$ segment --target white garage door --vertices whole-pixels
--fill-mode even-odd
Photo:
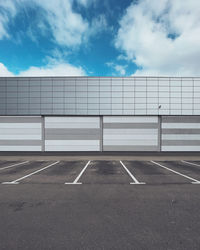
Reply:
[[[162,119],[162,136],[161,134],[162,142],[161,141],[162,148],[161,146],[162,151],[200,151],[200,116],[163,116]]]
[[[45,151],[100,151],[100,117],[45,117]]]
[[[116,116],[108,116],[103,118],[103,150],[106,151],[159,151],[158,134],[158,129],[159,125],[157,116]]]
[[[6,116],[7,117],[0,117],[0,151],[41,151],[42,149],[42,121],[41,117],[13,117],[15,116],[10,117]]]

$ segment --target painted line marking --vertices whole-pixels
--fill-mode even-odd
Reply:
[[[190,162],[182,160],[181,161],[181,162],[185,163],[196,166],[200,167],[200,165],[195,163]]]
[[[188,179],[192,180],[192,182],[190,183],[195,184],[200,184],[200,181],[195,179],[191,177],[181,173],[169,168],[154,161],[150,161],[153,163],[159,166],[172,172]]]
[[[60,162],[61,161],[57,161],[41,169],[35,171],[27,175],[22,177],[10,182],[4,182],[1,184],[19,184],[19,180],[20,181],[31,176],[40,172],[56,164]]]
[[[18,163],[8,166],[1,168],[0,169],[1,170],[2,170],[14,167],[20,165],[28,163],[30,161],[24,161],[26,162],[22,162]]]
[[[121,165],[122,165],[129,175],[133,180],[135,182],[130,182],[130,184],[137,184],[135,185],[140,184],[147,184],[143,182],[139,182],[132,174],[124,164],[122,161],[120,161]]]
[[[69,182],[70,183],[67,182],[63,184],[72,185],[83,184],[80,182],[78,182],[84,172],[90,163],[92,161],[88,161],[87,163],[80,173],[75,180],[71,183]]]

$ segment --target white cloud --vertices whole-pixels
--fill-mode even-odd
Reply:
[[[115,70],[121,74],[121,75],[125,75],[126,73],[125,67],[121,65],[115,65]]]
[[[93,36],[98,34],[104,30],[106,30],[108,27],[107,21],[105,16],[106,15],[102,14],[98,16],[93,18],[91,22],[89,31],[88,32],[88,36]]]
[[[13,73],[8,70],[4,64],[0,63],[0,77],[10,76],[14,76]]]
[[[12,0],[7,0],[5,1],[1,0],[0,3],[0,10],[1,8],[0,15],[0,39],[7,38],[9,38],[9,34],[7,30],[7,25],[10,19],[11,19],[15,16],[16,12],[16,7]]]
[[[79,46],[84,42],[88,41],[88,38],[95,35],[103,30],[107,28],[107,24],[105,16],[101,14],[94,17],[90,22],[86,19],[84,19],[80,13],[76,12],[73,8],[73,3],[78,3],[78,5],[83,7],[88,8],[91,4],[96,2],[96,0],[28,0],[30,1],[24,0],[0,0],[0,39],[4,38],[10,38],[12,34],[9,34],[8,25],[14,18],[23,8],[23,13],[25,13],[29,19],[31,18],[27,13],[27,8],[37,8],[38,15],[32,20],[26,24],[26,34],[36,43],[39,35],[44,36],[48,36],[48,38],[53,40],[56,44],[63,46],[71,47],[75,47]]]
[[[72,10],[72,1],[68,0],[55,0],[57,1],[49,0],[33,0],[37,5],[43,9],[44,13],[43,18],[45,24],[47,20],[47,22],[52,32],[52,34],[56,42],[61,45],[71,46],[75,46],[80,45],[83,39],[83,37],[88,28],[88,24],[87,20],[84,20],[80,14],[76,13]]]
[[[76,67],[68,63],[60,62],[53,62],[55,63],[50,63],[45,66],[41,67],[33,67],[33,66],[28,69],[24,71],[21,71],[19,74],[15,75],[11,72],[1,63],[0,64],[0,76],[4,77],[9,76],[82,76],[86,75],[86,72],[80,67]]]
[[[126,69],[127,65],[122,65],[116,64],[112,62],[107,62],[106,65],[111,68],[115,70],[116,72],[122,76],[124,76],[126,73]],[[116,73],[112,74],[115,75],[116,75]]]
[[[199,65],[200,53],[200,0],[194,0],[187,1],[177,0],[164,0],[160,1],[154,0],[141,0],[137,5],[131,4],[127,9],[125,14],[119,22],[120,26],[115,42],[115,46],[119,49],[123,51],[127,59],[131,60],[139,66],[142,70],[137,70],[135,74],[142,75],[193,75],[200,75]],[[173,35],[176,39],[172,39]]]

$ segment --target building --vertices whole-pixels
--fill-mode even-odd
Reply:
[[[200,151],[200,77],[179,77],[75,77],[0,77],[0,151]]]

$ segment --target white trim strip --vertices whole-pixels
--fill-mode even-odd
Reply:
[[[20,165],[28,163],[30,161],[24,161],[26,162],[22,162],[18,163],[8,166],[1,168],[0,169],[1,170],[2,170],[14,167]]]
[[[184,177],[193,181],[193,182],[190,183],[194,184],[200,184],[200,181],[186,175],[181,173],[169,168],[162,165],[156,162],[152,161],[151,162],[161,167],[174,173]]]
[[[121,164],[129,175],[133,180],[134,182],[129,183],[131,184],[146,184],[143,182],[139,182],[132,174],[124,164],[121,160],[120,162]]]
[[[39,172],[40,172],[56,164],[60,162],[61,161],[57,161],[43,168],[33,172],[27,175],[22,177],[10,182],[4,182],[1,184],[18,184],[19,182],[20,181],[28,177],[38,173]]]
[[[181,162],[185,163],[196,166],[200,167],[200,165],[195,163],[190,162],[182,160],[181,161]]]
[[[92,161],[88,161],[87,163],[80,173],[75,180],[71,183],[69,182],[70,183],[66,182],[65,184],[83,184],[80,182],[78,182],[84,172],[90,163]]]

